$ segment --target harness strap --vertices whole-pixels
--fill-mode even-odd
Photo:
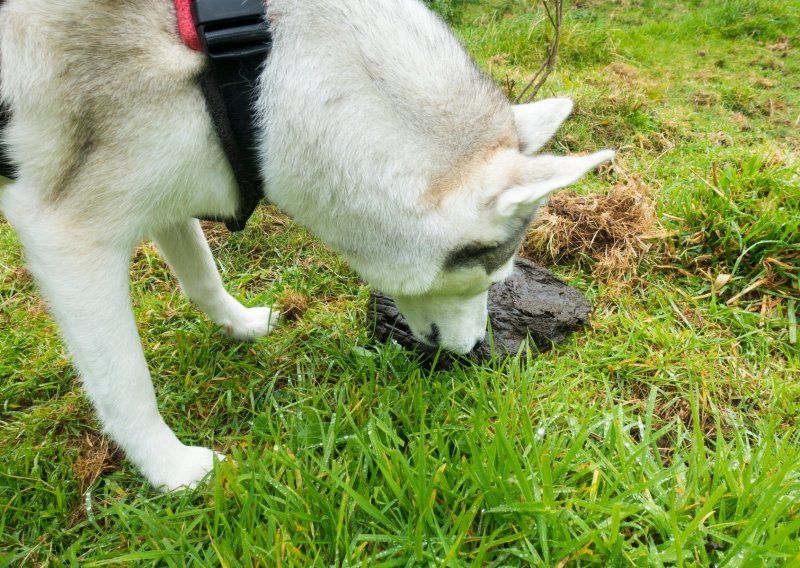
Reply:
[[[0,148],[0,175],[12,179],[16,178],[16,167],[8,155],[8,153],[4,143]],[[11,117],[10,109],[3,102],[0,106],[0,132],[4,131]]]
[[[200,46],[209,59],[209,70],[199,79],[207,106],[224,151],[231,165],[239,190],[239,206],[234,219],[221,219],[231,231],[242,230],[263,196],[263,182],[260,176],[257,152],[257,137],[254,107],[260,70],[271,48],[271,37],[265,17],[265,0],[175,0],[180,33],[186,45],[196,50]]]
[[[5,144],[0,145],[0,175],[13,179],[16,175],[15,168],[6,152]],[[10,119],[10,111],[4,103],[0,103],[0,134],[4,131]],[[0,0],[0,6],[1,8],[5,0]]]
[[[237,212],[233,218],[220,218],[212,216],[205,216],[205,220],[222,221],[231,232],[243,230],[258,204],[263,199],[263,183],[259,173],[259,166],[255,154],[256,141],[252,122],[251,102],[248,97],[252,92],[252,88],[243,88],[239,82],[224,82],[220,80],[220,74],[239,76],[235,68],[224,67],[220,69],[210,69],[201,76],[200,83],[208,110],[224,152],[230,164],[238,186],[239,200]]]

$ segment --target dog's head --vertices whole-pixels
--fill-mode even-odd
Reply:
[[[500,147],[477,159],[457,174],[458,181],[443,194],[435,189],[428,196],[434,203],[436,221],[446,232],[437,234],[420,248],[428,247],[428,254],[419,260],[416,274],[410,275],[408,281],[381,286],[384,291],[393,295],[399,308],[419,341],[459,353],[470,352],[486,335],[488,289],[494,283],[505,279],[513,268],[514,258],[525,236],[527,227],[538,209],[545,204],[550,193],[577,180],[596,166],[613,158],[614,152],[607,150],[586,156],[566,157],[535,154],[552,136],[571,111],[572,103],[567,99],[551,99],[532,104],[513,106],[514,118],[519,143],[517,147]]]

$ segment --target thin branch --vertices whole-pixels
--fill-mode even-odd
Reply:
[[[554,38],[552,42],[546,59],[532,77],[527,84],[516,98],[514,103],[529,103],[534,99],[555,67],[557,58],[560,41],[562,20],[563,16],[563,0],[542,0],[542,4],[546,15],[550,23],[554,30]]]

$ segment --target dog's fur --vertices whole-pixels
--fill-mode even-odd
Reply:
[[[278,318],[270,308],[245,308],[225,291],[195,215],[231,216],[237,208],[235,183],[207,113],[198,84],[206,60],[180,42],[171,0],[7,0],[0,14],[0,86],[13,115],[5,140],[20,169],[18,179],[2,196],[3,213],[18,232],[30,268],[50,306],[104,428],[153,485],[166,489],[195,485],[212,467],[215,452],[182,444],[161,418],[130,305],[128,275],[131,252],[141,239],[154,238],[191,301],[236,337],[250,338],[268,333]],[[440,21],[417,0],[270,0],[267,12],[275,45],[263,72],[258,103],[266,197],[309,228],[339,253],[371,284],[394,296],[418,338],[466,353],[485,335],[487,287],[507,275],[529,219],[550,192],[573,181],[613,155],[609,150],[578,158],[534,155],[571,111],[571,102],[560,98],[513,108]]]

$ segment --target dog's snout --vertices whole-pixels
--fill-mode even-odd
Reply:
[[[475,339],[470,339],[464,338],[460,341],[452,342],[447,341],[443,338],[441,329],[438,324],[433,323],[428,333],[424,335],[424,342],[428,345],[435,348],[442,347],[449,351],[462,354],[467,354],[479,347],[484,342],[484,335]]]
[[[406,320],[413,335],[416,340],[432,348],[441,348],[449,352],[463,355],[469,352],[482,341],[486,333],[487,303],[486,292],[472,298],[431,296],[425,296],[408,298],[400,297],[396,299],[397,306]]]

